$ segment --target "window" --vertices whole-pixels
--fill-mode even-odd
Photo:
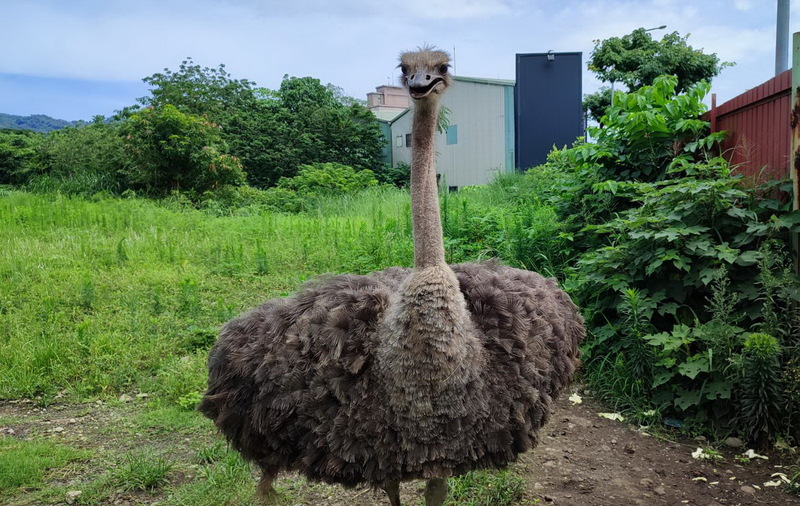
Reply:
[[[457,125],[449,125],[446,129],[446,145],[453,145],[457,144],[458,140],[458,129]]]
[[[403,145],[403,139],[402,135],[397,135],[396,138],[396,144],[395,142],[396,147],[402,147]]]
[[[406,147],[411,147],[412,138],[412,134],[408,133],[410,134],[406,134]]]
[[[457,192],[459,188],[458,186],[448,186],[448,191],[451,192]]]

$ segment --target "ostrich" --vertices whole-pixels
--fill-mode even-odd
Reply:
[[[199,407],[245,458],[257,464],[263,473],[257,490],[266,503],[274,499],[273,483],[279,471],[294,470],[313,480],[352,486],[365,484],[386,490],[391,506],[400,506],[399,481],[414,479],[428,479],[424,494],[427,506],[442,505],[447,494],[446,478],[475,469],[502,467],[538,443],[538,430],[547,420],[552,402],[568,383],[578,363],[578,346],[584,335],[583,322],[570,298],[549,278],[489,261],[448,266],[445,261],[435,168],[435,135],[439,99],[451,84],[448,53],[428,47],[401,54],[402,81],[414,102],[411,186],[414,269],[391,268],[365,276],[345,275],[328,276],[304,285],[293,297],[271,300],[226,324],[210,353],[208,388]]]

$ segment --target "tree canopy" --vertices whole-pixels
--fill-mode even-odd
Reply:
[[[150,193],[157,194],[172,190],[187,190],[198,192],[215,189],[226,184],[242,184],[244,177],[239,160],[225,153],[227,149],[216,125],[198,116],[181,112],[174,105],[168,104],[159,108],[150,107],[132,115],[122,126],[122,132],[130,159],[127,169],[129,181]]]
[[[188,58],[182,62],[177,72],[166,69],[143,80],[152,87],[151,96],[138,99],[139,103],[147,107],[161,108],[168,104],[185,113],[206,118],[218,126],[229,153],[239,159],[250,184],[265,188],[275,185],[280,178],[294,176],[302,165],[331,162],[345,164],[359,170],[380,167],[380,150],[384,141],[374,116],[355,99],[348,98],[340,88],[332,85],[323,86],[319,80],[309,77],[296,78],[285,75],[279,89],[274,91],[256,87],[254,82],[244,79],[233,79],[222,64],[216,68],[201,67]]]
[[[601,81],[609,83],[621,83],[631,91],[653,84],[656,78],[662,75],[674,75],[677,79],[676,92],[680,93],[699,81],[709,81],[730,63],[720,61],[716,53],[705,54],[701,49],[695,49],[687,43],[688,35],[682,36],[677,32],[668,33],[660,40],[654,40],[650,32],[641,27],[626,35],[596,41],[588,65],[589,70],[595,73]],[[611,92],[607,87],[586,96],[584,102],[584,107],[597,121],[601,118],[611,101]]]
[[[187,57],[176,70],[165,69],[142,80],[151,87],[149,95],[137,99],[137,104],[122,110],[111,121],[99,116],[91,123],[85,123],[43,136],[1,132],[0,137],[0,183],[27,183],[36,178],[39,185],[69,183],[71,191],[86,192],[101,191],[120,192],[131,189],[159,196],[175,190],[197,194],[229,184],[236,185],[245,183],[262,188],[274,187],[281,178],[292,178],[305,166],[320,164],[345,165],[357,171],[382,169],[381,150],[385,142],[374,115],[357,100],[346,96],[342,89],[310,77],[284,77],[278,90],[258,89],[253,81],[233,78],[222,64],[215,68],[202,67]]]
[[[229,116],[244,108],[251,106],[256,99],[254,91],[255,82],[244,79],[236,80],[226,71],[224,63],[215,68],[203,67],[194,63],[190,57],[180,63],[177,72],[166,68],[162,72],[143,78],[144,82],[152,87],[150,91],[151,95],[137,99],[142,106],[159,108],[169,104],[185,113],[205,117],[219,124],[225,123]]]

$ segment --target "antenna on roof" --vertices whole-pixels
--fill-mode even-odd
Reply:
[[[456,71],[456,48],[454,44],[453,51],[452,59],[453,63],[453,72],[454,76],[457,72]]]

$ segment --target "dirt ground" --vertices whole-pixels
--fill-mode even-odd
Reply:
[[[763,452],[770,460],[754,459],[744,464],[735,460],[746,448],[720,448],[724,459],[715,463],[696,459],[691,454],[699,447],[696,442],[675,443],[654,437],[621,422],[601,417],[597,414],[608,410],[586,396],[581,404],[573,404],[565,396],[559,402],[549,424],[543,429],[541,445],[523,456],[511,468],[525,480],[525,495],[520,504],[593,506],[662,505],[716,506],[723,505],[800,505],[800,498],[782,492],[782,488],[764,485],[774,480],[773,473],[788,473],[777,455]],[[66,405],[37,410],[27,403],[0,403],[0,416],[13,421],[0,427],[1,437],[27,437],[52,433],[55,425],[65,427],[65,441],[80,442],[86,447],[96,443],[106,447],[118,444],[113,428],[115,424],[124,424],[126,408]],[[290,474],[279,479],[279,487],[304,487],[305,504],[336,506],[364,506],[389,504],[383,492],[366,489],[347,490],[337,487],[308,485]],[[404,504],[419,504],[423,483],[415,482],[402,484],[401,494]],[[158,502],[159,497],[140,497],[115,495],[110,504],[136,504]],[[179,447],[190,445],[187,439],[163,433],[164,443]],[[135,434],[125,438],[125,446],[136,446],[136,435],[153,439],[154,434]]]
[[[574,405],[565,398],[560,400],[550,423],[544,429],[544,436],[538,449],[523,456],[519,463],[527,482],[527,493],[552,504],[583,506],[640,505],[683,505],[702,506],[762,504],[767,505],[800,505],[800,498],[783,493],[780,487],[767,487],[764,483],[775,480],[771,474],[786,471],[775,455],[767,454],[770,460],[752,459],[746,464],[737,463],[735,457],[744,452],[745,448],[720,450],[725,459],[714,463],[693,459],[692,454],[699,445],[667,442],[635,430],[626,424],[600,417],[597,413],[607,411],[598,404],[584,397],[584,403]]]

